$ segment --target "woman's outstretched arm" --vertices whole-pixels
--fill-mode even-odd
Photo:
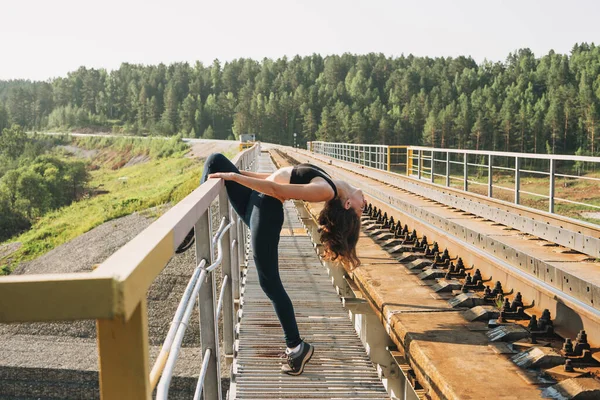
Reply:
[[[269,180],[256,178],[229,172],[209,174],[209,178],[220,178],[236,182],[252,189],[283,201],[290,199],[302,200],[312,202],[328,201],[334,197],[334,192],[330,185],[324,181],[312,182],[308,184],[281,184]]]
[[[259,179],[264,179],[268,178],[271,174],[272,173],[260,173],[248,171],[240,171],[241,174],[245,176],[251,177]]]

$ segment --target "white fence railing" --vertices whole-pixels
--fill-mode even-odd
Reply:
[[[576,186],[584,188],[588,185],[600,185],[600,157],[556,155],[450,149],[445,149],[416,146],[398,146],[333,143],[314,141],[307,144],[308,150],[333,158],[393,172],[446,187],[452,187],[521,205],[528,206],[543,202],[548,204],[542,207],[550,213],[559,213],[556,208],[557,204],[577,206],[579,214],[592,213],[600,208],[600,199],[593,196],[572,196],[570,191],[564,188]],[[540,206],[530,208],[543,209]]]

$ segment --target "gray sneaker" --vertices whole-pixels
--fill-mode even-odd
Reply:
[[[296,376],[302,374],[305,364],[310,360],[312,356],[314,351],[314,347],[308,343],[302,341],[300,350],[292,354],[287,353],[286,349],[287,360],[287,364],[282,365],[282,372],[287,374]]]

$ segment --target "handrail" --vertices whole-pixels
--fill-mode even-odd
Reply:
[[[220,227],[221,231],[216,234],[213,240],[213,248],[216,240],[217,243],[218,251],[218,258],[208,267],[206,269],[207,272],[211,272],[215,270],[221,263],[223,258],[222,244],[221,240],[223,235],[234,225],[233,221],[227,225],[221,228]],[[222,224],[223,226],[225,222],[225,218],[223,218]]]
[[[579,163],[588,164],[593,163],[600,166],[600,157],[551,154],[540,154],[460,149],[437,148],[421,146],[404,146],[402,152],[391,152],[399,146],[376,145],[372,148],[361,144],[333,143],[316,141],[308,143],[308,150],[330,157],[392,172],[392,166],[396,166],[398,158],[407,160],[406,169],[400,173],[418,181],[424,181],[440,187],[449,187],[451,182],[463,181],[462,190],[470,193],[469,184],[487,187],[487,194],[478,193],[495,201],[510,202],[536,212],[546,212],[550,214],[557,214],[574,221],[573,210],[556,209],[557,204],[564,203],[575,204],[582,207],[578,211],[582,212],[581,216],[585,218],[583,211],[598,210],[600,205],[592,199],[584,201],[574,201],[557,196],[555,192],[558,185],[558,178],[592,181],[600,181],[596,176],[577,176],[579,171],[572,173],[559,173],[557,165],[561,162]],[[527,183],[521,178],[525,174],[534,174],[539,181],[534,182],[538,187],[540,183],[547,185],[547,194],[527,190]],[[514,188],[503,187],[501,182],[493,182],[499,171],[506,171],[501,177],[514,176]],[[471,168],[478,168],[478,174],[487,169],[487,182],[476,181],[472,180],[473,174]],[[508,200],[505,194],[499,196],[493,189],[509,190],[513,193]],[[384,148],[387,148],[387,162],[382,162],[381,157]],[[533,198],[545,198],[545,202],[540,204],[531,202]],[[564,164],[560,167],[576,168],[576,164]],[[540,160],[548,160],[547,168]],[[534,166],[523,165],[526,160]],[[590,224],[578,219],[578,223]],[[451,158],[452,153],[459,156]],[[478,156],[483,156],[481,163]],[[530,196],[523,199],[521,195]]]
[[[221,220],[219,227],[218,227],[212,240],[212,245],[213,249],[217,244],[217,241],[221,239],[220,238],[224,230],[227,218],[225,217],[224,216]]]
[[[188,302],[194,289],[195,285],[199,278],[203,269],[206,264],[206,260],[202,259],[198,266],[195,269],[188,283],[185,291],[181,299],[164,342],[160,352],[150,374],[150,381],[151,389],[154,390],[158,382],[159,377],[163,371],[169,355],[174,338],[181,322]]]
[[[162,375],[158,385],[156,399],[167,399],[168,395],[169,387],[174,369],[175,363],[177,360],[185,332],[195,304],[195,298],[198,294],[205,278],[207,274],[207,270],[203,269],[198,280],[195,285],[192,294],[193,301],[188,301],[183,318],[177,329],[176,335],[172,344],[168,358]]]
[[[211,349],[207,349],[203,356],[203,361],[196,388],[193,400],[199,400],[202,393],[203,385],[208,368],[208,363],[210,359],[211,353]]]
[[[223,305],[224,296],[226,287],[227,287],[229,277],[226,275],[223,279],[221,286],[221,289],[217,305],[215,312],[216,317],[215,318],[219,315]]]
[[[529,153],[507,152],[496,151],[478,150],[457,149],[445,148],[436,148],[421,146],[411,146],[413,145],[407,147],[412,150],[420,150],[429,152],[432,151],[438,153],[444,153],[484,155],[488,155],[504,157],[513,157],[537,159],[551,159],[569,161],[596,162],[600,162],[600,157],[588,156],[565,155],[561,154],[549,154]]]
[[[157,399],[167,399],[170,383],[181,345],[195,302],[204,280],[205,276],[213,271],[222,263],[223,257],[223,248],[222,243],[223,235],[236,223],[233,221],[226,225],[227,217],[222,217],[220,225],[212,239],[213,248],[217,246],[218,257],[209,267],[204,268],[206,261],[203,259],[198,267],[201,271],[198,279],[195,283],[194,288],[187,297],[187,289],[179,305],[185,304],[185,310],[177,325],[174,337],[169,345],[169,349],[165,351],[167,359],[162,368],[163,372],[158,385],[157,392]],[[222,282],[220,294],[217,307],[214,318],[217,319],[223,304],[224,295],[229,276],[225,275]],[[151,384],[157,379],[160,374],[159,368],[157,368],[155,374],[151,376]],[[176,313],[176,318],[179,313],[179,307]],[[163,349],[167,344],[166,340]],[[191,279],[188,288],[192,282]],[[192,280],[196,275],[195,273]]]

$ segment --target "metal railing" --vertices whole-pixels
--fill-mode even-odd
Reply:
[[[194,398],[198,400],[203,392],[205,399],[222,399],[220,375],[219,315],[223,316],[223,349],[226,357],[233,357],[235,320],[236,312],[234,304],[240,297],[240,264],[245,262],[248,232],[231,207],[222,180],[210,180],[203,184],[105,261],[95,271],[83,273],[8,276],[0,278],[0,322],[22,322],[96,319],[99,365],[100,394],[102,399],[150,399],[155,386],[158,400],[167,398],[170,383],[185,331],[196,303],[200,313],[200,333],[203,358]],[[150,372],[149,364],[148,323],[146,294],[150,285],[167,264],[177,248],[192,227],[195,228],[196,267],[180,302],[161,350]],[[261,147],[257,144],[250,149],[238,154],[232,161],[241,170],[255,170]],[[219,197],[219,217],[221,223],[215,235],[211,238],[212,202]],[[221,265],[222,284],[217,296],[214,272]]]
[[[420,146],[401,146],[369,145],[317,142],[309,142],[307,146],[308,150],[330,157],[400,174],[441,186],[454,188],[535,209],[577,218],[572,209],[568,209],[569,205],[578,207],[577,212],[582,213],[600,210],[600,201],[596,198],[570,198],[570,191],[562,189],[575,185],[600,185],[600,157],[556,155],[432,148]],[[563,206],[564,212],[556,209],[559,203]]]
[[[309,146],[312,143],[312,151],[321,154],[327,155],[330,157],[371,167],[381,169],[386,169],[388,162],[388,147],[381,145],[366,145],[338,143],[321,142],[309,142]]]

